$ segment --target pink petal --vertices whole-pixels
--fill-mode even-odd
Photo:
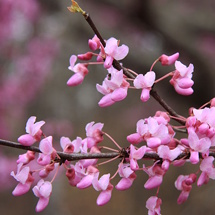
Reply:
[[[38,202],[36,206],[36,210],[35,208],[36,212],[40,212],[44,210],[47,206],[49,202],[49,198],[39,198]]]
[[[113,186],[111,185],[109,185],[110,187],[108,190],[102,191],[99,195],[97,199],[97,205],[101,206],[104,205],[110,201],[112,193]]]
[[[159,138],[155,137],[150,137],[152,138],[147,139],[147,146],[151,148],[155,148],[159,146],[161,144],[161,140]]]
[[[92,182],[94,176],[92,175],[88,175],[83,178],[82,179],[76,186],[78,187],[76,188],[82,189],[89,188],[87,187],[91,186]]]
[[[114,101],[120,101],[124,99],[127,95],[127,89],[125,88],[119,88],[115,90],[111,93],[111,99]]]
[[[187,89],[180,88],[177,84],[175,85],[174,86],[174,87],[177,93],[181,95],[187,96],[192,94],[194,92],[192,88],[185,88]]]
[[[104,67],[105,69],[109,69],[112,65],[113,61],[114,60],[112,56],[107,55],[104,63]]]
[[[47,181],[45,181],[40,187],[40,195],[45,198],[48,198],[50,195],[52,191],[52,186],[51,182]]]
[[[77,60],[77,56],[76,55],[72,55],[70,58],[69,63],[70,61],[70,67],[69,65],[68,69],[73,71],[73,66],[74,68],[75,63]]]
[[[193,164],[197,164],[199,161],[199,152],[197,151],[191,151],[190,154],[190,162]]]
[[[116,50],[116,51],[113,56],[116,60],[121,60],[126,57],[129,51],[129,50],[128,46],[127,46],[123,44],[124,45],[119,46]]]
[[[144,185],[145,188],[148,189],[152,189],[157,187],[160,186],[163,180],[163,176],[159,175],[155,175],[155,176],[149,178]]]
[[[84,78],[84,76],[83,75],[79,73],[75,73],[67,82],[67,85],[70,86],[75,86],[79,85],[83,82]]]
[[[133,133],[135,134],[132,134],[128,136],[127,135],[127,139],[130,143],[134,144],[137,144],[143,141],[142,135],[141,137],[138,133]]]
[[[150,91],[151,89],[146,88],[142,88],[144,89],[142,90],[140,99],[144,102],[148,101],[150,97]]]
[[[101,100],[98,102],[100,103],[98,103],[100,107],[106,107],[111,105],[115,103],[116,102],[112,100],[111,95],[112,94],[108,94],[104,96],[103,96]]]
[[[64,150],[68,144],[71,144],[71,140],[67,137],[61,137],[60,142],[61,148]]]
[[[126,190],[130,188],[132,186],[133,182],[134,181],[129,178],[122,178],[115,187],[117,190],[122,190],[120,191],[125,190]]]
[[[105,49],[105,53],[113,57],[115,52],[118,47],[117,43],[118,41],[114,38],[113,37],[109,38],[106,42],[106,45],[104,51]]]
[[[106,190],[109,184],[110,178],[110,172],[109,174],[105,174],[99,179],[99,183],[102,190]]]
[[[30,182],[26,182],[25,184],[19,183],[18,184],[15,188],[12,193],[14,196],[19,196],[24,194],[28,192],[30,189],[32,183]]]
[[[177,203],[180,204],[184,203],[187,199],[189,196],[189,192],[182,191],[179,196],[177,200]]]
[[[47,137],[40,141],[39,148],[43,154],[44,153],[45,155],[49,155],[51,154],[53,150],[52,143],[52,138],[53,140],[52,136],[48,136],[50,137]]]
[[[35,116],[31,116],[28,120],[26,124],[26,128],[25,128],[27,133],[31,134],[31,133],[32,125],[33,127],[35,120],[36,122],[36,117]]]
[[[18,139],[18,142],[25,146],[29,146],[33,145],[36,141],[35,139],[32,135],[28,134],[23,134],[25,135],[21,135]]]
[[[194,81],[189,78],[182,78],[180,79],[179,79],[177,83],[180,88],[185,89],[192,87],[194,83]]]
[[[153,83],[154,85],[155,77],[155,72],[151,71],[148,72],[144,75],[145,79],[145,87],[152,87]]]
[[[145,80],[145,79],[143,75],[144,74],[140,74],[135,78],[133,83],[135,88],[138,89],[140,89],[144,87],[145,85],[144,86]]]

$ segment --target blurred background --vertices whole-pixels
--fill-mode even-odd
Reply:
[[[128,96],[125,100],[110,107],[104,108],[99,108],[98,103],[102,95],[96,91],[95,83],[101,84],[106,74],[105,70],[100,66],[93,66],[89,67],[90,72],[86,77],[82,85],[72,88],[67,87],[66,83],[72,74],[68,69],[70,55],[88,52],[88,39],[94,36],[93,32],[80,14],[71,14],[66,8],[72,4],[69,0],[59,1],[43,0],[0,0],[0,138],[15,141],[20,135],[25,133],[25,123],[30,116],[37,116],[37,121],[46,120],[43,130],[45,134],[54,136],[55,144],[59,145],[60,136],[67,136],[74,140],[78,136],[85,137],[85,125],[92,121],[105,123],[104,131],[108,133],[122,146],[127,146],[126,136],[135,132],[137,120],[154,114],[158,110],[164,110],[151,98],[146,104],[140,101],[140,91],[129,91]],[[129,54],[123,62],[124,66],[130,68],[138,73],[146,73],[154,61],[163,53],[170,55],[176,52],[180,52],[180,61],[186,65],[194,63],[194,94],[188,97],[184,97],[176,94],[172,86],[166,80],[156,86],[158,93],[181,115],[188,116],[188,108],[200,106],[214,97],[215,87],[214,83],[215,79],[215,0],[185,0],[178,1],[164,0],[117,0],[78,0],[79,5],[89,13],[100,31],[104,39],[112,37],[119,39],[121,43],[129,46],[130,50]],[[47,215],[91,214],[122,214],[126,215],[135,214],[147,214],[145,203],[149,196],[155,195],[156,190],[146,191],[143,186],[148,177],[145,173],[139,172],[138,176],[131,189],[123,192],[114,190],[110,202],[101,208],[96,205],[96,199],[99,193],[92,189],[80,190],[69,186],[67,178],[62,175],[55,180],[49,205],[41,214]],[[206,186],[198,188],[194,185],[189,198],[183,205],[177,205],[176,201],[180,192],[174,187],[174,182],[180,174],[190,174],[198,169],[192,165],[187,164],[183,167],[170,169],[165,176],[159,195],[163,200],[162,209],[162,214],[214,214],[214,198],[215,186],[213,180]],[[34,210],[38,199],[33,195],[32,191],[20,197],[14,197],[11,193],[16,185],[15,180],[9,176],[11,171],[16,169],[16,160],[19,153],[25,153],[17,149],[10,149],[0,145],[0,206],[1,214],[15,215],[36,214]],[[117,168],[118,162],[113,162],[102,167],[102,172],[114,174]],[[163,67],[156,65],[154,69],[158,78],[175,68]],[[106,146],[115,147],[107,139]],[[117,176],[113,183],[119,180]]]

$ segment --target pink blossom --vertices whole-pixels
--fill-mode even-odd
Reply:
[[[69,184],[72,186],[76,186],[81,180],[83,176],[83,175],[78,174],[76,171],[76,166],[72,165],[69,166],[71,167],[67,169],[66,175],[69,181]]]
[[[171,150],[168,146],[164,145],[162,145],[158,147],[158,153],[159,157],[165,160],[167,160],[172,161],[178,157],[181,152],[180,148],[178,147],[175,148]]]
[[[134,149],[136,148],[132,145],[130,145],[130,153],[129,157],[130,161],[130,166],[132,170],[136,170],[140,168],[139,167],[137,161],[138,160],[142,159],[147,149],[147,147],[145,146],[140,147],[139,149]]]
[[[177,93],[183,95],[189,95],[193,93],[193,91],[192,87],[194,83],[192,79],[192,75],[194,67],[193,64],[191,64],[187,67],[180,62],[181,61],[177,61],[176,60],[175,65],[176,70],[175,70],[172,78],[170,81],[170,82],[174,87]]]
[[[64,152],[69,153],[73,153],[73,152],[77,153],[80,152],[82,141],[83,140],[79,137],[78,136],[75,140],[71,141],[68,137],[61,137],[60,142],[60,144]]]
[[[164,54],[159,57],[159,60],[163,66],[167,66],[172,64],[175,63],[175,62],[178,58],[179,57],[179,53],[178,52],[170,56],[168,56]]]
[[[107,70],[108,69],[112,66],[112,63],[114,59],[119,60],[123,60],[121,59],[125,58],[129,51],[129,50],[128,46],[124,45],[118,46],[119,45],[119,41],[112,37],[106,41],[106,45],[104,49],[106,56],[104,64],[104,66]]]
[[[46,178],[49,174],[51,172],[55,169],[55,167],[59,166],[59,164],[57,163],[52,162],[52,163],[46,165],[44,169],[43,169],[39,172],[39,176],[42,178]]]
[[[99,38],[95,35],[93,38],[88,40],[88,44],[90,49],[94,51],[100,48],[101,44]]]
[[[30,169],[28,166],[23,167],[23,164],[21,163],[19,163],[17,167],[17,171],[16,175],[13,170],[11,173],[11,177],[12,176],[19,182],[17,186],[15,188],[12,193],[15,197],[16,196],[22,195],[26,193],[30,190],[31,184],[33,183],[34,179],[31,174]]]
[[[99,123],[95,123],[94,121],[89,123],[88,123],[85,128],[86,132],[87,140],[87,147],[90,148],[103,141],[103,134],[102,129],[104,125],[105,124]]]
[[[168,126],[166,124],[166,120],[161,120],[159,117],[158,119],[155,117],[149,117],[149,118],[142,120],[144,119],[139,120],[137,123],[136,129],[137,133],[132,134],[128,136],[127,135],[127,140],[133,144],[136,144],[142,142],[140,141],[145,141],[147,142],[147,146],[151,148],[155,148],[162,144],[168,144],[174,135],[174,131]],[[164,122],[165,124],[162,123]]]
[[[166,172],[164,168],[163,170],[159,165],[155,163],[154,165],[148,168],[145,167],[145,165],[143,165],[143,170],[148,174],[149,178],[144,185],[145,188],[148,189],[152,189],[160,186],[163,181],[163,177]]]
[[[17,160],[17,164],[21,163],[26,164],[27,164],[31,161],[34,160],[35,156],[35,152],[30,151],[26,151],[28,152],[20,155],[19,154],[19,159]]]
[[[211,142],[210,138],[206,137],[199,138],[194,129],[195,128],[190,127],[189,129],[188,127],[188,140],[190,148],[194,150],[195,151],[205,153],[208,151],[211,146]]]
[[[32,189],[35,196],[39,198],[39,200],[36,206],[36,212],[40,212],[45,209],[46,206],[48,205],[50,196],[52,192],[52,186],[51,182],[47,181],[44,181],[42,178],[33,189]]]
[[[136,176],[135,172],[130,168],[129,164],[119,164],[119,174],[121,178],[122,176],[122,178],[117,184],[115,187],[117,190],[125,190],[129,189],[132,185],[134,180],[135,180]]]
[[[197,185],[200,186],[204,184],[208,183],[209,179],[210,178],[214,180],[215,180],[215,169],[213,164],[214,158],[215,157],[210,156],[205,158],[204,158],[201,163],[200,165],[200,169],[202,172],[197,182]]]
[[[73,55],[70,58],[70,66],[67,68],[75,73],[67,82],[67,85],[70,86],[75,86],[79,85],[83,82],[84,78],[88,73],[89,72],[87,68],[87,66],[88,65],[79,63],[75,65],[76,59],[77,61],[77,56]]]
[[[78,187],[80,189],[84,189],[89,187],[90,186],[91,186],[93,180],[96,173],[100,171],[95,167],[93,166],[88,166],[86,172],[85,176],[80,180],[81,181],[77,183],[76,187]]]
[[[35,123],[36,119],[36,117],[35,116],[31,116],[28,120],[26,124],[26,134],[23,135],[18,138],[18,142],[25,146],[30,146],[41,139],[42,133],[41,126],[45,124],[45,122],[44,121],[40,121]]]
[[[189,194],[192,188],[192,184],[195,183],[196,179],[196,174],[191,174],[189,175],[180,175],[175,182],[175,187],[179,190],[181,190],[181,192],[178,198],[177,203],[180,204],[181,204],[186,201],[189,196]]]
[[[139,74],[134,80],[134,87],[138,89],[142,89],[142,91],[140,99],[144,102],[146,102],[150,97],[150,91],[152,86],[153,86],[155,79],[155,73],[152,71],[147,72],[144,76],[143,74]]]
[[[52,136],[48,136],[50,137],[47,137],[42,140],[41,141],[39,145],[39,148],[42,153],[40,153],[38,158],[37,161],[40,165],[46,165],[50,163],[52,158],[56,157],[55,156],[56,151],[53,149],[52,144],[52,138],[53,140]]]
[[[156,196],[151,196],[146,202],[146,207],[148,210],[148,215],[161,215],[160,210],[161,210],[160,207],[161,203],[162,205],[162,200]]]
[[[213,107],[207,108],[207,107],[203,109],[195,109],[194,107],[193,112],[193,113],[197,120],[206,126],[207,124],[210,128],[214,128],[215,129],[215,121],[213,117],[214,117],[215,113],[215,107]],[[215,135],[215,130],[214,132]]]
[[[113,188],[113,186],[110,182],[110,174],[107,174],[103,175],[98,181],[99,173],[100,172],[96,173],[92,182],[92,184],[95,190],[100,191],[101,191],[97,199],[97,205],[101,206],[109,202],[110,200]]]
[[[109,75],[105,78],[102,84],[102,85],[97,84],[96,86],[97,90],[98,91],[104,95],[102,99],[99,101],[99,105],[100,107],[104,107],[109,106],[115,103],[115,102],[123,100],[127,95],[127,91],[129,86],[129,84],[124,78],[123,71],[121,70],[119,71],[113,68],[112,68],[109,70],[111,77],[109,80]]]
[[[83,60],[87,60],[87,61],[91,59],[93,57],[93,53],[92,52],[88,52],[83,54],[78,54],[77,58],[78,56],[78,59]]]

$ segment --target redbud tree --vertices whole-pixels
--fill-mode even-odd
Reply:
[[[159,192],[165,177],[167,177],[170,166],[177,168],[187,163],[198,166],[198,171],[192,171],[188,174],[180,174],[176,176],[174,186],[180,192],[176,203],[181,204],[187,200],[194,184],[201,186],[208,183],[210,179],[215,179],[215,170],[213,162],[215,155],[214,149],[215,143],[215,97],[198,108],[190,107],[188,117],[182,116],[169,106],[156,90],[156,85],[164,80],[168,80],[174,91],[183,96],[188,96],[194,93],[193,84],[194,64],[185,65],[180,60],[180,56],[178,52],[168,55],[163,53],[155,59],[148,71],[139,74],[130,68],[124,67],[122,61],[129,53],[129,47],[114,37],[104,39],[91,18],[76,2],[72,0],[72,4],[68,9],[73,13],[78,13],[82,15],[94,33],[88,41],[88,50],[84,53],[71,55],[68,68],[71,72],[71,76],[67,82],[68,87],[74,87],[83,83],[95,65],[106,71],[106,75],[102,83],[96,84],[96,89],[101,95],[98,105],[102,108],[110,106],[125,99],[130,90],[135,90],[140,96],[140,102],[147,102],[152,96],[165,110],[157,110],[155,114],[138,120],[132,134],[125,134],[128,146],[124,147],[105,131],[104,123],[91,121],[85,126],[86,136],[73,138],[62,136],[59,141],[62,151],[55,149],[53,142],[53,136],[48,136],[43,132],[44,120],[37,121],[36,116],[30,116],[25,127],[26,133],[21,135],[18,139],[18,143],[5,140],[0,140],[1,145],[25,150],[25,154],[20,154],[17,160],[17,169],[11,172],[11,176],[16,180],[17,184],[12,193],[15,197],[22,195],[32,189],[33,193],[38,199],[35,211],[40,212],[48,206],[54,187],[54,183],[57,175],[65,174],[70,185],[79,189],[93,188],[99,193],[95,204],[102,206],[110,202],[113,189],[121,191],[131,189],[139,172],[147,175],[147,179],[144,183],[144,188],[153,191],[153,195],[149,196],[145,204],[149,214],[161,215],[162,197]],[[117,160],[118,164],[115,168],[115,173],[104,173],[100,172],[100,166]],[[155,64],[160,64],[165,67],[173,69],[158,79]],[[113,142],[112,146],[104,144],[107,139]],[[112,183],[117,179],[117,183]]]

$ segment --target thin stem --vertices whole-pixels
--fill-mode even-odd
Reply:
[[[115,160],[119,158],[121,156],[119,155],[115,157],[106,161],[102,162],[96,165],[98,166],[106,164]]]
[[[171,73],[168,73],[160,78],[154,81],[156,82],[153,83],[157,83],[170,76],[172,76],[173,72],[169,72]]]
[[[121,150],[122,149],[114,139],[108,134],[104,132],[103,131],[104,135],[106,135],[117,147]]]
[[[150,69],[151,72],[154,66],[159,60],[159,58],[155,60]]]
[[[118,152],[118,150],[110,148],[111,147],[101,146],[98,148],[102,149],[106,149],[111,151]]]

